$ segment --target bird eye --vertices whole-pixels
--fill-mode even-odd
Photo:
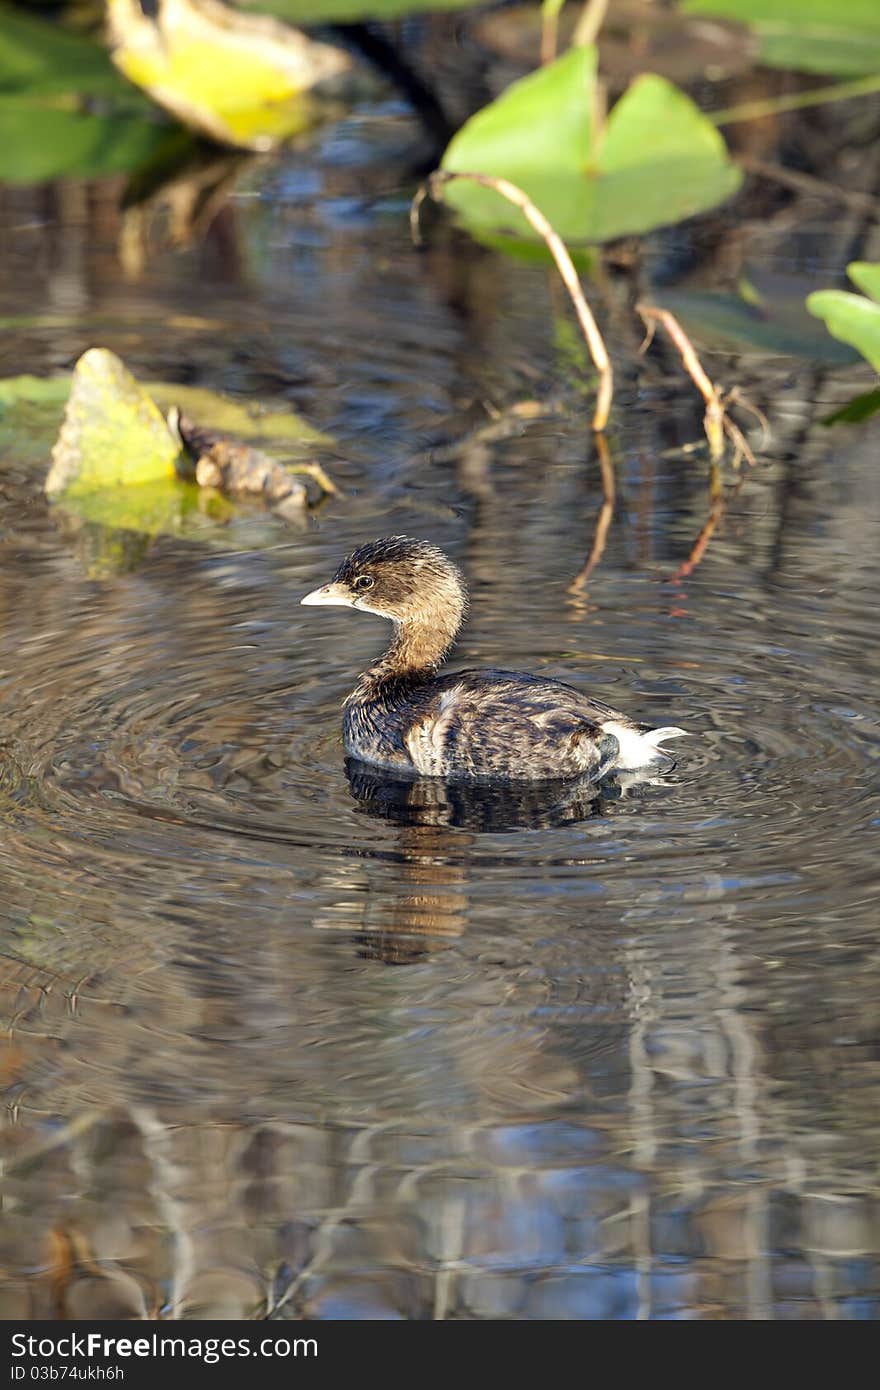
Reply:
[[[372,587],[374,583],[373,576],[363,574],[356,577],[353,582],[353,588],[357,591],[364,591]]]

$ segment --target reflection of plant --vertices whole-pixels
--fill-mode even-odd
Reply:
[[[613,397],[613,372],[605,345],[583,291],[574,266],[562,238],[541,211],[520,188],[506,180],[479,173],[438,171],[429,180],[425,189],[438,198],[450,182],[461,179],[490,190],[520,210],[529,225],[544,241],[553,258],[572,301],[581,328],[599,377],[599,388],[593,422],[593,430],[602,431],[606,427]],[[422,197],[422,189],[414,199],[412,223],[415,232],[417,228],[418,207]]]
[[[603,338],[588,304],[567,248],[554,227],[523,191],[507,180],[481,173],[459,172],[436,171],[415,195],[411,210],[411,224],[415,242],[420,242],[419,215],[422,202],[427,195],[439,198],[450,183],[463,179],[492,192],[517,208],[535,233],[542,238],[555,263],[571,299],[598,376],[598,392],[592,423],[593,430],[599,435],[607,428],[613,396],[613,370]],[[744,400],[737,389],[724,393],[706,374],[690,341],[672,313],[653,305],[637,304],[636,308],[648,331],[644,346],[649,346],[657,323],[662,326],[680,351],[686,369],[705,401],[704,428],[714,469],[724,456],[726,439],[733,444],[733,466],[738,469],[743,460],[754,466],[755,457],[743,433],[730,417],[729,406],[738,404],[756,416],[767,431],[767,424],[762,414]]]
[[[865,293],[860,295],[845,291],[835,290],[817,291],[809,295],[806,302],[810,312],[824,321],[830,333],[836,338],[855,347],[876,371],[880,372],[880,263],[852,262],[847,267],[848,275],[855,285]]]

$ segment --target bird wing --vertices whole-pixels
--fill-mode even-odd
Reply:
[[[617,753],[617,739],[602,730],[601,722],[616,715],[609,707],[586,700],[577,690],[558,682],[513,673],[492,671],[456,674],[441,680],[405,735],[406,747],[416,769],[431,776],[454,772],[475,776],[502,776],[552,779],[605,770]]]

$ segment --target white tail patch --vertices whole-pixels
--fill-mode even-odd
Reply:
[[[687,731],[674,726],[668,726],[642,732],[625,724],[615,721],[607,721],[601,725],[603,730],[614,735],[619,744],[619,754],[615,767],[625,770],[635,770],[666,761],[672,756],[658,746],[668,739],[687,736]]]

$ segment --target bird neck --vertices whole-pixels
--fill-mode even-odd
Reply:
[[[464,601],[453,607],[445,608],[443,612],[424,610],[396,623],[393,639],[384,653],[360,678],[357,693],[364,695],[389,682],[411,684],[430,679],[450,654],[464,617]]]

